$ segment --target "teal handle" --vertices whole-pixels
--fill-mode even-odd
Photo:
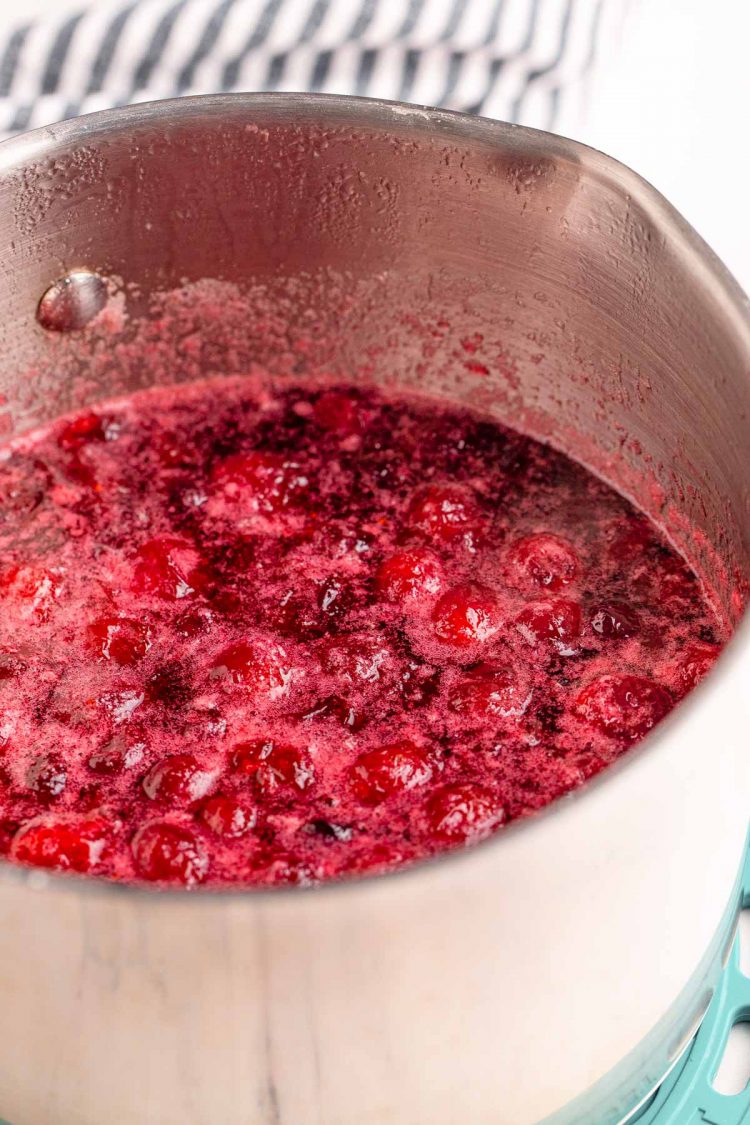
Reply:
[[[737,1022],[750,1021],[750,979],[740,971],[740,938],[737,933],[727,964],[697,1035],[681,1060],[662,1084],[646,1107],[630,1121],[639,1125],[750,1125],[750,1083],[737,1095],[724,1095],[716,1091],[712,1084],[720,1064],[730,1031]],[[750,850],[747,852],[742,877],[742,908],[750,908]]]

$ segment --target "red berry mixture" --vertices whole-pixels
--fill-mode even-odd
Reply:
[[[650,523],[615,492],[563,455],[479,416],[417,397],[393,397],[354,386],[319,388],[227,380],[142,393],[62,421],[14,443],[0,464],[0,847],[14,862],[166,887],[299,885],[387,870],[485,837],[583,783],[648,733],[710,668],[726,638],[695,577]]]

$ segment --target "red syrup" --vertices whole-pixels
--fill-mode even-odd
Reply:
[[[142,392],[62,421],[14,443],[0,467],[0,844],[10,860],[119,880],[194,887],[305,884],[389,869],[479,840],[583,784],[646,734],[710,668],[726,636],[690,570],[642,514],[574,461],[501,425],[433,401],[343,386],[325,392],[296,385],[274,390],[237,380]]]

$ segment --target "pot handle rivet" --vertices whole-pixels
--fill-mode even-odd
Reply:
[[[107,284],[103,278],[94,272],[86,270],[74,270],[53,283],[42,296],[37,307],[36,317],[39,324],[48,331],[67,332],[83,328],[102,310],[107,300]]]

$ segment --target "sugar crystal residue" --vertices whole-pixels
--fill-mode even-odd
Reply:
[[[435,402],[344,385],[326,388],[230,379],[147,391],[68,418],[16,442],[0,466],[0,845],[13,860],[114,878],[193,886],[302,884],[384,870],[476,841],[584,783],[644,736],[709,669],[725,637],[693,574],[655,528],[622,497],[567,457],[482,417]]]

